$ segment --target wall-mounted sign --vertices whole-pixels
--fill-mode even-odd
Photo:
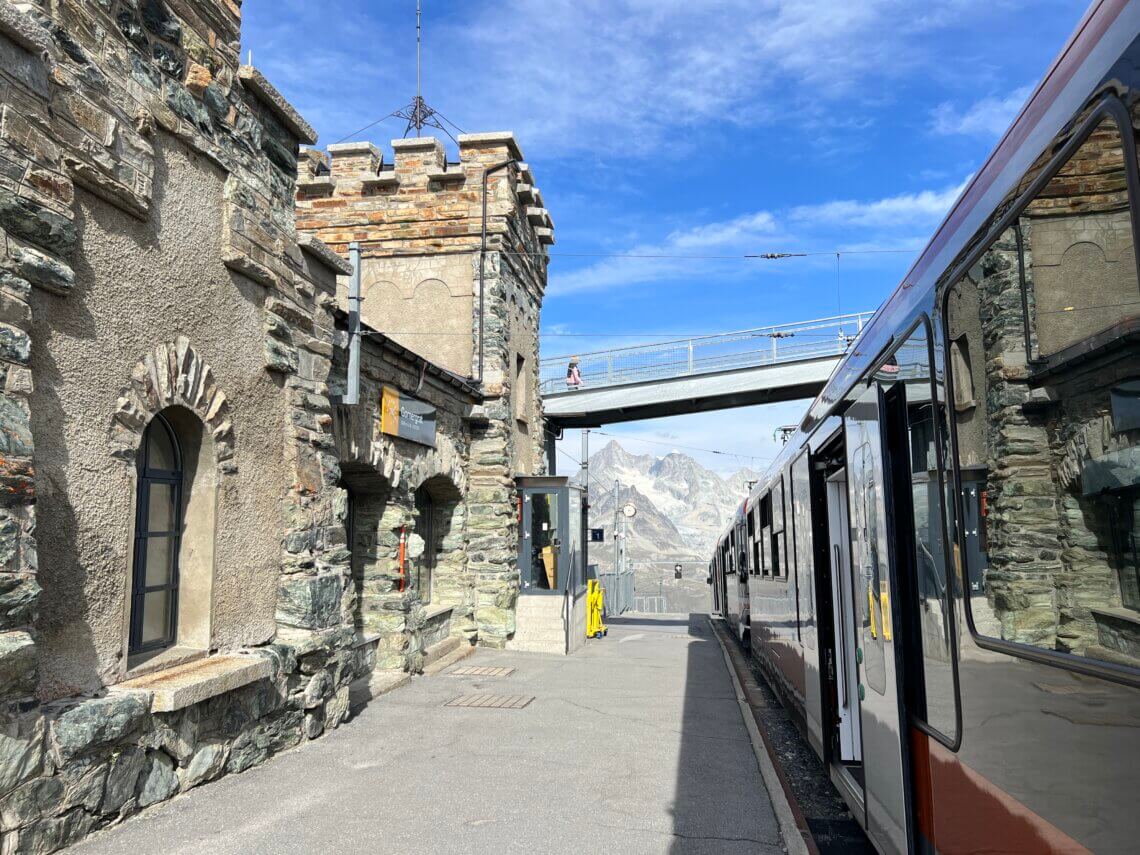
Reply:
[[[590,528],[590,542],[604,542],[604,528]]]
[[[382,389],[381,410],[381,432],[435,448],[436,428],[436,408],[424,402],[385,385]]]

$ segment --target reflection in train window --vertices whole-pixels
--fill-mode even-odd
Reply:
[[[1030,325],[1031,357],[1047,357],[1140,313],[1140,298],[1123,148],[1120,133],[1112,119],[1105,118],[1022,212],[1016,224],[1022,245],[1021,257]]]
[[[951,638],[953,627],[949,609],[948,577],[943,536],[943,500],[936,440],[943,431],[942,396],[932,394],[929,341],[925,325],[919,325],[895,353],[893,371],[878,376],[882,389],[900,403],[905,418],[898,444],[907,447],[897,455],[900,471],[892,483],[901,494],[894,505],[897,525],[909,525],[913,536],[913,558],[900,557],[898,572],[909,574],[904,588],[912,599],[903,612],[906,629],[921,640],[921,660],[915,662],[914,713],[953,741],[957,731],[957,705],[954,683]],[[907,508],[905,492],[910,500]]]
[[[946,323],[963,516],[959,560],[977,633],[1130,667],[1140,667],[1140,598],[1137,594],[1136,501],[1140,494],[1140,429],[1113,400],[1113,393],[1140,378],[1140,348],[1134,331],[1140,326],[1140,302],[1120,133],[1106,118],[947,294]]]
[[[874,455],[869,444],[863,444],[852,453],[850,517],[852,560],[856,575],[856,604],[859,611],[862,637],[863,671],[867,685],[880,694],[885,692],[885,656],[883,648],[883,617],[879,593],[886,579],[885,555],[881,555],[881,545],[884,541],[882,527],[886,523],[881,518],[882,486],[877,483]]]
[[[793,530],[798,587],[799,624],[803,643],[810,649],[816,648],[815,607],[813,569],[814,565],[812,524],[810,494],[810,462],[806,450],[791,466],[791,495]]]
[[[776,482],[771,491],[771,508],[772,526],[770,539],[772,558],[771,563],[773,576],[778,577],[787,573],[783,562],[786,562],[786,552],[783,535],[784,527],[784,518],[783,485],[781,476]]]

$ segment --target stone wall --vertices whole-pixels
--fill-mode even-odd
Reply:
[[[362,643],[352,619],[352,563],[345,536],[345,503],[328,386],[336,339],[336,280],[349,266],[313,237],[295,232],[293,208],[299,142],[314,143],[316,134],[255,69],[239,65],[240,6],[227,0],[61,0],[15,3],[0,0],[0,480],[0,847],[5,852],[51,852],[91,831],[226,772],[239,772],[342,721],[348,711],[349,682],[372,671],[376,644]],[[195,633],[179,631],[178,645],[148,664],[127,657],[136,455],[146,426],[159,411],[175,412],[200,429],[202,454],[189,493],[214,498],[210,536],[193,545],[210,572],[195,611]]]
[[[393,340],[464,377],[482,377],[482,402],[469,413],[470,463],[465,508],[468,570],[474,579],[473,625],[457,620],[452,630],[477,635],[480,644],[501,646],[514,631],[518,588],[515,474],[540,474],[543,470],[544,430],[538,380],[538,324],[546,280],[547,246],[553,243],[553,227],[528,165],[519,162],[490,176],[488,183],[488,249],[484,265],[484,347],[481,367],[478,349],[478,281],[483,170],[522,155],[512,134],[496,133],[459,136],[459,162],[447,163],[444,146],[432,137],[393,141],[394,163],[385,165],[381,151],[366,142],[330,146],[329,153],[307,151],[297,193],[298,226],[345,254],[351,241],[362,243],[362,315],[367,323]],[[446,596],[467,601],[466,583],[445,578]],[[520,356],[524,371],[516,377]]]
[[[467,466],[470,440],[466,417],[479,398],[475,386],[422,360],[398,344],[375,334],[367,336],[362,344],[360,406],[335,408],[334,429],[342,473],[341,489],[352,493],[354,547],[352,596],[346,599],[347,615],[366,642],[378,644],[376,668],[415,671],[422,669],[424,647],[421,633],[426,605],[453,605],[452,632],[473,644],[476,634],[472,613],[472,582],[467,570],[465,515],[461,499],[469,490]],[[435,406],[438,426],[434,448],[382,433],[379,401],[384,385]],[[438,495],[437,512],[449,511],[444,558],[437,567],[433,600],[415,584],[428,549],[421,536],[415,494],[425,488]],[[346,354],[338,348],[334,373],[337,385],[343,383]],[[404,565],[400,563],[401,537],[405,545]]]

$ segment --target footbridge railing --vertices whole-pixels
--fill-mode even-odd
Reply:
[[[717,334],[698,336],[577,354],[583,388],[596,388],[697,375],[843,354],[874,313],[864,312],[800,322],[769,326]],[[541,388],[544,395],[568,391],[566,376],[571,354],[542,359],[540,363]]]

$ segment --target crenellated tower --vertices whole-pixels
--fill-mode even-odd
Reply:
[[[345,256],[352,241],[361,243],[362,320],[369,327],[457,375],[481,380],[484,402],[471,414],[472,446],[468,505],[471,569],[477,576],[479,636],[484,644],[506,639],[514,630],[514,605],[518,583],[515,548],[514,475],[543,472],[544,431],[538,381],[538,328],[549,259],[547,249],[554,241],[552,222],[514,136],[508,132],[460,135],[457,161],[449,161],[442,141],[430,137],[393,140],[391,161],[371,142],[341,143],[302,153],[296,196],[298,228],[317,237]],[[340,277],[340,305],[347,299],[347,277]]]

